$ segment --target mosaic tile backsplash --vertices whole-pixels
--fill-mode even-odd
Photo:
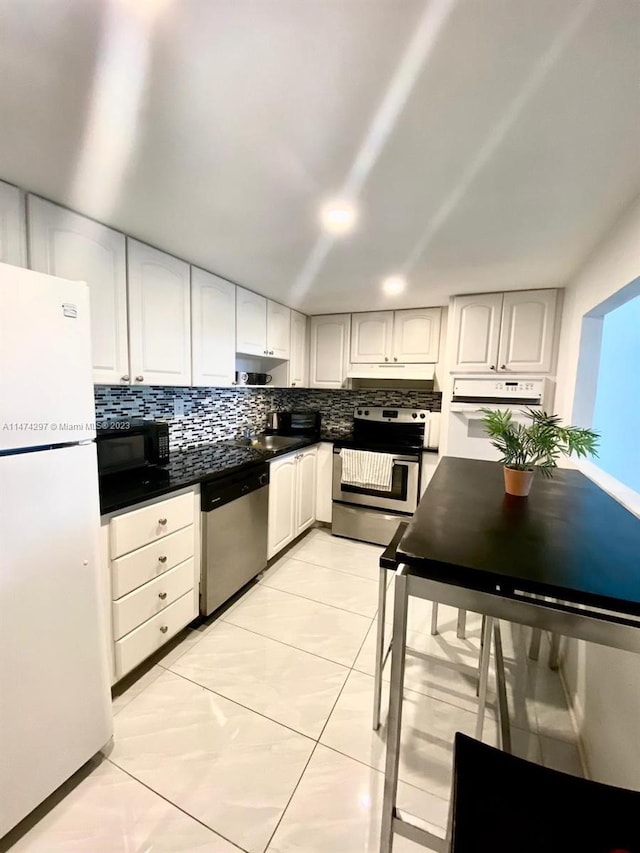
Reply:
[[[413,407],[441,411],[441,393],[415,390],[365,391],[308,389],[248,388],[194,388],[149,386],[133,388],[129,387],[94,385],[97,421],[130,417],[168,420],[170,430],[170,445],[172,449],[187,448],[235,437],[249,428],[259,432],[265,428],[267,413],[272,410],[296,409],[322,411],[322,431],[346,432],[351,426],[354,409],[359,406]],[[176,399],[184,406],[184,414],[176,417],[174,408]]]

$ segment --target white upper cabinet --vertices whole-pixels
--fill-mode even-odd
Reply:
[[[500,372],[545,373],[552,369],[556,322],[557,290],[530,290],[456,297],[454,301],[452,329],[454,344],[453,371],[464,372]]]
[[[192,353],[192,382],[194,386],[232,386],[235,376],[235,364],[236,342],[235,338],[236,318],[236,286],[226,280],[197,268],[191,267]]]
[[[319,315],[311,317],[310,330],[310,387],[327,388],[342,388],[346,378],[349,359],[349,341],[351,314],[337,314],[335,315]]]
[[[377,312],[356,313],[351,316],[351,363],[377,363],[391,361],[392,354],[394,312],[390,311],[375,311]]]
[[[307,317],[299,312],[291,311],[291,344],[289,368],[289,385],[292,387],[306,387],[308,381],[307,346],[308,342],[307,331]]]
[[[503,293],[457,296],[454,301],[453,326],[454,352],[452,370],[461,372],[488,371],[495,371],[498,363],[498,349],[503,297]]]
[[[286,360],[290,359],[291,329],[291,310],[287,307],[278,303],[268,300],[267,305],[267,350],[270,357]]]
[[[498,357],[498,371],[531,372],[547,372],[551,371],[554,342],[557,295],[557,290],[544,290],[504,293],[502,319]]]
[[[131,378],[132,384],[187,386],[191,384],[190,269],[188,264],[169,255],[132,239],[128,239],[128,268]]]
[[[379,311],[353,314],[351,328],[351,362],[369,364],[390,363],[434,363],[438,361],[441,313],[441,308],[427,308],[395,311]]]
[[[9,184],[0,181],[0,262],[22,267],[26,266],[26,230],[24,200],[24,195],[20,189]]]
[[[240,287],[236,287],[236,346],[237,352],[250,355],[263,356],[267,355],[267,302],[266,298]]]
[[[94,221],[34,196],[29,196],[29,243],[31,267],[35,270],[68,279],[86,281],[89,287],[90,298],[93,381],[99,384],[129,384],[129,359],[127,329],[127,297],[125,236]]]
[[[398,310],[394,312],[393,342],[392,353],[393,360],[402,363],[436,363],[439,359],[440,330],[441,322],[441,308],[427,308],[423,309]]]

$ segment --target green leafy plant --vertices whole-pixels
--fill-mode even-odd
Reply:
[[[510,410],[495,410],[483,408],[483,422],[487,433],[493,439],[492,444],[502,455],[501,462],[506,467],[521,471],[539,470],[545,477],[551,477],[561,453],[568,456],[574,454],[578,457],[597,456],[599,434],[589,429],[572,426],[562,426],[559,416],[536,410],[526,409],[521,412],[531,419],[531,424],[527,425],[514,422]]]

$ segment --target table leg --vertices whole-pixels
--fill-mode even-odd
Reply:
[[[391,677],[386,750],[385,776],[380,845],[380,853],[391,853],[393,846],[393,822],[395,814],[400,754],[402,709],[405,662],[408,598],[408,589],[407,578],[400,567],[395,577],[395,593],[391,664]]]
[[[538,628],[533,628],[531,638],[529,649],[529,659],[536,661],[539,659],[540,646],[541,642],[541,630]]]
[[[438,605],[437,601],[432,603],[431,624],[430,632],[434,637],[438,632]]]
[[[385,625],[386,603],[386,589],[387,571],[381,568],[379,572],[378,604],[377,617],[376,652],[374,678],[374,697],[373,720],[373,730],[377,731],[380,724],[381,704],[382,682],[382,675],[384,659],[384,645]]]
[[[561,637],[560,634],[552,633],[548,663],[550,669],[555,670],[559,670],[560,661],[559,657]]]
[[[457,630],[456,634],[459,639],[466,639],[466,610],[458,609],[457,626]]]
[[[491,643],[491,638],[494,618],[486,617],[482,637],[482,645],[480,667],[479,690],[479,703],[476,724],[476,731],[475,735],[476,739],[481,740],[482,736],[486,704]]]

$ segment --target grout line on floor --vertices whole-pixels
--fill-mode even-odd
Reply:
[[[373,617],[345,609],[332,604],[328,604],[299,594],[273,587],[268,586],[264,583],[259,583],[257,588],[267,589],[271,589],[277,592],[296,598],[310,601],[323,607],[327,607],[354,616],[370,620],[375,618],[375,614]],[[221,621],[228,621],[224,616],[221,617]],[[233,612],[235,608],[228,610],[229,613]],[[238,604],[242,603],[240,600]]]
[[[201,820],[150,786],[108,757],[104,756],[106,761],[128,776],[133,780],[144,787],[192,820],[201,825],[214,835],[224,840],[243,853],[251,853],[247,849],[240,846],[216,830],[213,829]]]

